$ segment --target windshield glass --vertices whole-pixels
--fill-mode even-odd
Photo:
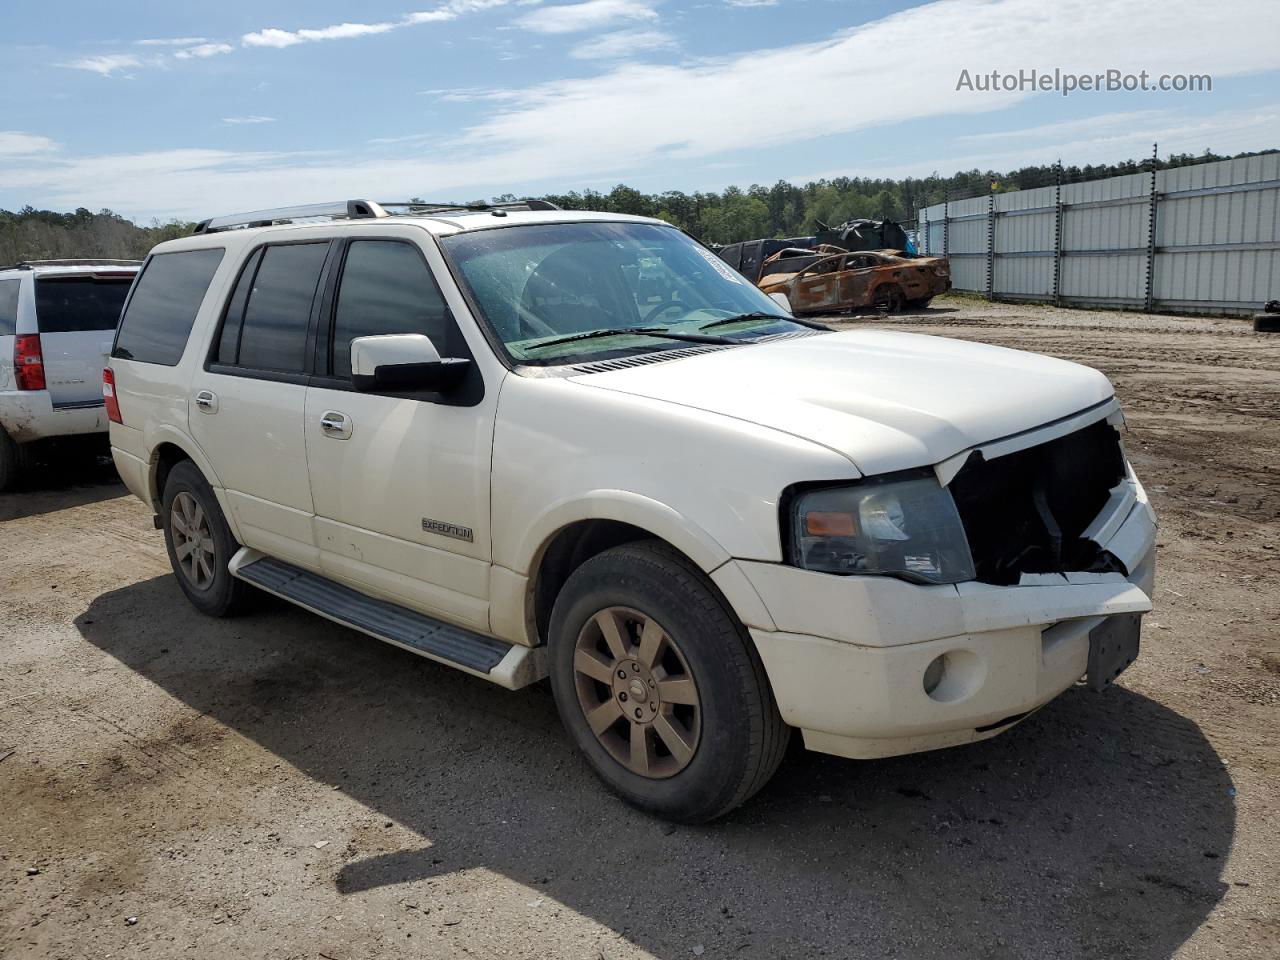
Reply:
[[[637,332],[595,336],[552,345],[545,342],[587,332],[641,327],[694,335],[703,326],[742,314],[780,314],[780,307],[722,260],[674,228],[641,223],[577,222],[479,230],[443,238],[443,242],[490,327],[516,362],[540,364],[566,363],[568,359],[687,348],[689,344]],[[744,341],[802,328],[788,319],[755,316],[715,327],[714,335]]]

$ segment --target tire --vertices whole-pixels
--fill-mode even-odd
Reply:
[[[4,429],[0,427],[0,492],[10,489],[15,483],[21,471],[22,458],[18,447]]]
[[[918,310],[922,310],[927,308],[933,298],[931,297],[920,298],[912,300],[906,302],[906,306],[912,309]]]
[[[1253,329],[1257,332],[1280,332],[1280,314],[1274,313],[1260,313],[1254,315],[1253,324]]]
[[[877,288],[872,295],[872,307],[876,312],[884,314],[891,314],[899,312],[902,308],[904,303],[904,296],[901,288],[892,284],[885,284]]]
[[[194,463],[185,459],[173,467],[167,478],[162,499],[162,523],[168,555],[179,585],[193,606],[202,613],[216,617],[233,616],[245,610],[254,591],[249,585],[231,576],[227,565],[240,545],[233,539],[213,490]],[[199,532],[199,546],[179,556],[190,540],[186,532],[193,529]],[[199,557],[193,574],[191,557]]]
[[[677,551],[655,540],[614,547],[584,562],[570,577],[555,601],[550,624],[551,682],[558,710],[568,732],[606,786],[628,803],[663,818],[686,823],[706,823],[742,804],[770,780],[785,753],[791,729],[782,722],[762,665],[750,638],[702,572]],[[625,655],[610,654],[606,623],[613,622]],[[596,718],[600,736],[593,731],[588,715]]]

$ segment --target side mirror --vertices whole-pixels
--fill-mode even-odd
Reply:
[[[788,316],[792,315],[792,308],[789,299],[785,293],[775,292],[768,295]]]
[[[430,338],[422,334],[395,334],[360,337],[352,340],[350,352],[353,384],[358,391],[404,391],[423,390],[443,392],[457,385],[472,362],[464,358],[441,358]]]

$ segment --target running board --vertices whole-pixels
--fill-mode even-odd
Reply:
[[[265,591],[339,623],[405,649],[514,690],[547,676],[544,650],[513,644],[439,621],[402,606],[372,597],[322,576],[248,548],[241,548],[228,566],[232,575]]]

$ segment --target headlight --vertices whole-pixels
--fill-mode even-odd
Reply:
[[[953,498],[931,475],[892,481],[869,480],[854,485],[814,490],[796,496],[791,519],[792,563],[805,569],[840,574],[890,575],[921,583],[953,583],[974,579],[975,571],[969,546]]]

